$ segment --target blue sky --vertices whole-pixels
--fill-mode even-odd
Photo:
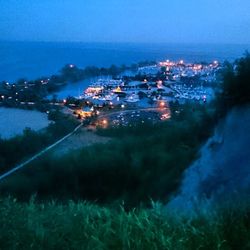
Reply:
[[[28,0],[0,0],[1,11],[0,18],[0,40],[46,41],[71,41],[94,42],[123,42],[170,43],[235,43],[250,44],[250,0],[145,0]]]

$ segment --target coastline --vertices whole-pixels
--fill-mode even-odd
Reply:
[[[212,60],[216,59],[220,61],[228,60],[231,61],[241,56],[248,48],[250,51],[250,45],[212,44],[204,44],[199,45],[195,44],[135,44],[89,43],[65,43],[61,42],[57,43],[49,42],[0,42],[0,54],[3,59],[0,63],[0,80],[15,81],[20,78],[24,78],[33,79],[42,76],[57,74],[61,66],[70,63],[76,64],[80,67],[85,67],[89,65],[94,65],[100,67],[108,67],[112,64],[118,65],[127,64],[131,64],[139,61],[148,60],[163,60],[167,58],[174,60],[178,60],[182,58],[188,61]]]

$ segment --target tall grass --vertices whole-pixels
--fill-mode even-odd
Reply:
[[[205,249],[209,250],[220,249],[233,249],[237,250],[250,248],[250,211],[248,206],[240,210],[235,210],[227,209],[211,215],[200,215],[194,218],[182,217],[172,214],[164,215],[164,211],[163,207],[155,206],[151,209],[135,209],[127,213],[121,205],[120,208],[102,207],[84,202],[75,203],[71,202],[65,205],[58,204],[55,202],[37,204],[33,199],[28,203],[18,203],[14,198],[7,198],[0,201],[0,249],[37,249],[82,249],[86,250],[101,249],[136,249],[140,250],[165,249],[173,250],[196,249]]]

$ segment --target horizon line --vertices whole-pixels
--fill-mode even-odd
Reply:
[[[59,41],[55,40],[4,40],[0,39],[0,42],[10,43],[15,42],[26,43],[24,42],[31,43],[74,43],[93,44],[134,44],[153,45],[201,45],[238,45],[242,46],[246,45],[250,46],[250,42],[248,43],[240,43],[220,42],[173,42],[169,41],[163,42],[141,42],[137,41],[133,42],[129,41],[86,41],[72,40],[74,41],[63,40]]]

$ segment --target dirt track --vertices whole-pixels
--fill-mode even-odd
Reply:
[[[89,130],[85,128],[81,128],[81,129],[58,145],[54,148],[53,153],[56,156],[60,156],[71,151],[72,150],[81,149],[79,148],[90,146],[97,143],[106,143],[111,139],[109,138],[96,135],[93,131],[87,131]]]

